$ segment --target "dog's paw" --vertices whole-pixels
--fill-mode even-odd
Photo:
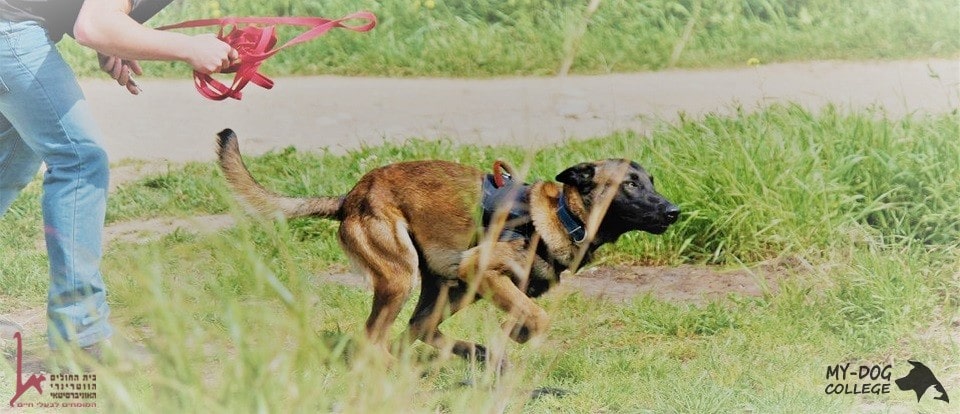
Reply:
[[[480,344],[476,344],[473,353],[473,360],[479,363],[485,363],[488,358],[488,352],[486,347]]]
[[[531,399],[535,400],[547,396],[551,396],[561,398],[569,394],[570,392],[566,390],[560,388],[550,387],[542,387],[534,389],[531,393]]]
[[[488,358],[488,351],[483,345],[477,344],[462,345],[458,344],[453,347],[452,352],[454,354],[469,361],[473,361],[479,363],[485,363]]]

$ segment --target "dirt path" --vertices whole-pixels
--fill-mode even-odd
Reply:
[[[292,145],[304,150],[328,148],[338,151],[415,137],[446,137],[458,142],[485,144],[512,143],[539,147],[570,138],[592,137],[623,129],[646,130],[655,119],[674,119],[679,110],[692,115],[710,112],[728,112],[737,102],[748,110],[776,102],[795,102],[814,110],[830,102],[853,110],[881,104],[893,117],[916,111],[943,112],[956,109],[959,102],[960,60],[937,60],[878,62],[819,62],[778,64],[709,71],[676,70],[647,73],[557,78],[514,78],[479,80],[312,77],[276,79],[276,87],[268,92],[251,85],[242,101],[212,102],[199,97],[190,80],[140,80],[144,93],[133,97],[110,80],[88,80],[81,83],[105,133],[107,150],[114,161],[127,158],[172,162],[213,160],[213,135],[224,127],[234,128],[243,139],[245,152],[256,153]]]

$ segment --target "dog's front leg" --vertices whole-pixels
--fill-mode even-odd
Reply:
[[[527,253],[519,241],[495,243],[488,252],[482,251],[483,246],[476,247],[467,252],[459,270],[459,277],[482,296],[491,300],[497,307],[511,315],[512,318],[503,325],[511,338],[520,344],[544,333],[548,329],[549,321],[548,313],[517,287],[511,274],[524,273],[516,279],[526,280],[530,269],[522,264],[527,262]],[[487,260],[480,260],[482,254]]]
[[[512,339],[519,343],[524,343],[545,333],[549,324],[549,318],[545,310],[518,289],[509,276],[496,272],[488,272],[480,277],[479,290],[481,295],[492,300],[497,307],[511,315],[511,319],[504,323],[504,328]]]

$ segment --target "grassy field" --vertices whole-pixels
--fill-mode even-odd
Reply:
[[[721,269],[779,260],[778,290],[759,297],[732,297],[697,307],[643,296],[621,305],[576,294],[552,294],[541,300],[554,322],[545,341],[521,346],[507,342],[498,325],[504,316],[482,301],[443,325],[448,335],[474,339],[508,351],[512,366],[503,377],[457,360],[439,360],[422,344],[401,356],[398,365],[386,369],[364,349],[359,338],[370,302],[369,294],[357,288],[321,283],[325,273],[346,265],[334,238],[335,223],[305,219],[278,223],[243,219],[236,227],[208,236],[179,231],[154,242],[110,245],[104,266],[115,318],[124,334],[141,341],[157,356],[157,363],[132,372],[107,370],[101,375],[101,406],[119,412],[501,412],[842,412],[894,405],[911,411],[942,412],[950,405],[894,389],[889,395],[857,397],[825,395],[827,365],[894,363],[893,379],[906,375],[905,359],[912,358],[931,365],[953,395],[960,380],[954,322],[960,317],[960,136],[957,114],[886,119],[881,112],[848,114],[829,109],[814,114],[794,106],[777,106],[755,113],[680,120],[644,137],[626,133],[532,151],[517,148],[456,146],[446,142],[420,142],[363,149],[341,155],[284,150],[248,160],[254,173],[269,187],[290,194],[342,193],[369,168],[400,160],[441,157],[483,167],[498,157],[532,164],[528,179],[548,179],[566,166],[582,160],[615,156],[636,159],[657,177],[658,190],[683,207],[683,219],[662,236],[632,235],[601,251],[599,263],[709,264]],[[237,212],[214,165],[197,163],[125,185],[110,200],[107,224],[155,217]],[[47,274],[44,255],[35,245],[40,236],[39,183],[33,183],[0,223],[0,286],[4,286],[0,312],[43,304]],[[561,388],[570,394],[529,400],[530,392],[537,387]],[[28,346],[42,350],[42,340],[35,338]],[[0,402],[13,390],[0,386]],[[469,377],[474,387],[459,385]]]
[[[960,51],[960,7],[954,0],[647,0],[602,0],[595,13],[587,17],[587,0],[496,0],[462,1],[434,0],[374,1],[329,1],[177,0],[150,23],[155,26],[190,19],[225,16],[313,15],[339,17],[362,9],[371,10],[379,17],[379,27],[366,35],[337,30],[321,39],[280,54],[266,63],[263,72],[274,76],[324,74],[389,76],[441,76],[468,77],[557,74],[568,57],[572,73],[602,73],[656,70],[671,67],[696,68],[742,65],[753,57],[764,63],[819,59],[904,59],[928,57],[956,57]],[[89,76],[98,72],[94,55],[68,39],[60,46],[80,75]],[[145,67],[149,76],[189,77],[189,68],[180,63],[150,63]],[[297,29],[281,30],[281,39],[291,39]]]

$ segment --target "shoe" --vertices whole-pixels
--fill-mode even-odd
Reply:
[[[101,367],[105,367],[122,372],[133,370],[151,363],[154,358],[143,345],[137,344],[115,336],[88,346],[79,348],[73,347],[55,351],[48,365],[54,373],[60,372],[81,373],[94,372]]]
[[[102,365],[123,370],[133,369],[133,368],[150,364],[153,360],[153,355],[149,352],[145,346],[118,337],[114,337],[80,349],[87,357]]]

